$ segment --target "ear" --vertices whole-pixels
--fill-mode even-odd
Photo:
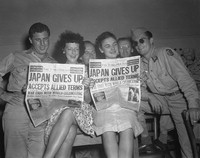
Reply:
[[[29,40],[31,44],[33,44],[32,40],[29,36]]]
[[[135,51],[133,50],[135,49],[131,48],[131,52]]]
[[[62,51],[63,55],[64,54],[66,53],[64,48]]]
[[[100,48],[98,49],[101,51],[99,52],[104,53],[104,51]]]

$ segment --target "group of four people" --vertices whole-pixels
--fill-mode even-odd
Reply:
[[[63,108],[56,110],[49,120],[34,128],[26,110],[24,89],[26,89],[27,81],[28,66],[30,62],[53,63],[58,62],[48,55],[50,31],[46,25],[41,23],[34,23],[29,30],[29,40],[32,45],[31,49],[20,52],[11,53],[0,62],[0,73],[1,79],[5,74],[10,73],[8,85],[6,90],[0,88],[0,98],[7,102],[3,116],[3,123],[5,150],[5,158],[17,157],[24,158],[37,158],[42,157],[47,158],[60,157],[70,157],[71,152],[76,133],[78,127],[85,133],[89,135],[101,135],[106,155],[109,158],[131,158],[133,150],[133,138],[138,136],[143,132],[143,128],[138,117],[138,112],[126,109],[117,104],[113,104],[107,109],[96,111],[92,105],[90,105],[91,101],[90,90],[95,84],[94,80],[86,76],[83,81],[84,87],[84,101],[80,107],[72,108],[67,102]],[[136,28],[132,30],[132,41],[137,51],[141,56],[141,83],[142,97],[141,108],[150,107],[152,111],[161,112],[165,107],[171,115],[177,130],[181,147],[182,157],[187,158],[192,157],[192,151],[184,124],[180,113],[185,109],[192,108],[199,108],[199,102],[198,91],[194,81],[190,75],[181,58],[175,51],[170,48],[155,48],[152,33],[145,28]],[[132,55],[121,55],[120,52],[124,52],[130,46],[117,39],[112,32],[104,32],[97,37],[95,43],[95,50],[92,43],[88,41],[84,43],[84,39],[80,34],[66,31],[61,34],[57,43],[58,52],[63,53],[66,58],[66,64],[80,64],[82,59],[88,68],[88,59],[92,58],[115,59],[120,55],[122,57],[127,57]],[[195,122],[198,118],[193,112],[192,118]],[[119,143],[116,136],[119,135]],[[120,46],[117,44],[122,43]]]

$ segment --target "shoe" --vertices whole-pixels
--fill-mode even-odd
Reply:
[[[149,144],[147,145],[143,145],[139,146],[139,153],[154,153],[159,150],[154,146],[156,145],[153,144]]]
[[[158,148],[161,150],[165,151],[169,149],[168,148],[167,144],[162,143],[159,139],[157,139],[153,141],[153,144]]]

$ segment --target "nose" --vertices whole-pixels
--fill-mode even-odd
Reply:
[[[72,49],[72,54],[75,54],[73,55],[77,54],[77,50],[76,49]]]
[[[117,47],[113,46],[112,45],[111,50],[116,50],[116,48]]]
[[[41,40],[40,43],[41,45],[45,45],[45,41],[43,40]]]

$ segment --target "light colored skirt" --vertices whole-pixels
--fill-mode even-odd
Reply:
[[[118,133],[127,129],[132,128],[134,133],[135,138],[143,132],[143,128],[139,122],[138,121],[137,114],[135,111],[119,107],[121,106],[116,104],[115,104],[107,109],[106,109],[98,111],[94,119],[95,131],[97,135],[100,135],[108,131],[118,132]]]

